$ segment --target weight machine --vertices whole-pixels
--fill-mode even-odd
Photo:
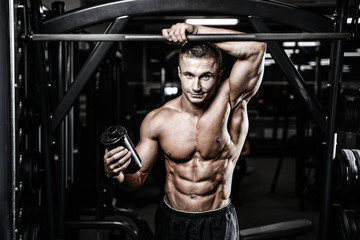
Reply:
[[[186,0],[174,4],[169,0],[160,0],[114,1],[64,12],[60,3],[57,16],[47,19],[42,17],[40,1],[31,0],[29,9],[26,2],[2,1],[0,11],[1,20],[0,53],[2,67],[0,73],[2,79],[0,89],[2,98],[0,110],[1,112],[0,137],[2,141],[0,162],[1,166],[0,217],[1,239],[18,239],[22,237],[31,239],[38,235],[43,224],[42,220],[36,219],[24,228],[20,228],[24,223],[24,218],[28,216],[30,222],[35,212],[24,210],[20,199],[24,192],[23,185],[31,184],[30,189],[36,190],[41,187],[46,210],[40,209],[33,210],[46,219],[46,231],[49,235],[45,239],[64,239],[64,232],[69,228],[125,228],[134,239],[139,236],[129,228],[118,223],[104,222],[66,222],[63,211],[57,211],[55,196],[58,196],[60,209],[65,208],[65,190],[69,173],[67,164],[72,164],[71,154],[73,150],[65,142],[72,138],[72,107],[104,58],[113,45],[113,41],[163,41],[162,37],[149,35],[144,36],[120,34],[131,19],[138,16],[165,15],[176,13],[187,13],[203,15],[213,15],[220,14],[247,17],[254,30],[259,33],[231,36],[189,36],[189,40],[241,40],[268,41],[269,51],[282,70],[309,114],[322,132],[326,149],[324,164],[323,189],[321,200],[319,239],[328,239],[331,203],[332,179],[337,112],[342,75],[342,66],[344,41],[352,41],[358,38],[357,27],[353,33],[346,30],[350,1],[338,1],[333,19],[316,15],[292,6],[270,1],[250,0],[229,0],[220,7],[218,1],[197,2]],[[314,96],[308,91],[304,80],[285,53],[278,41],[291,40],[311,40],[315,39],[332,42],[331,71],[329,78],[329,95],[327,101],[328,108],[326,112]],[[50,87],[46,69],[45,48],[43,41],[59,41],[58,49],[67,47],[71,50],[71,44],[65,44],[64,41],[99,41],[71,83],[62,82],[65,74],[61,65],[64,58],[70,56],[59,54],[57,62],[59,70],[58,83],[53,83],[61,87],[56,96],[58,102],[54,110],[50,112],[49,99],[54,93]],[[280,233],[288,237],[294,229],[303,229],[298,234],[304,233],[314,228],[307,220],[294,223],[273,225],[272,228],[276,234]],[[112,22],[104,35],[68,34],[103,22]],[[54,136],[59,139],[60,159],[66,159],[60,163],[59,185],[55,182],[53,146]],[[280,34],[272,33],[266,21],[282,24],[306,32]],[[253,229],[242,231],[244,239],[275,239],[271,231],[263,232]],[[23,115],[29,128],[40,128],[40,136],[29,134],[20,119]],[[38,104],[21,98],[33,91],[39,92]],[[28,69],[29,51],[36,57],[38,70]],[[22,151],[32,148],[32,141],[39,148],[37,152],[29,155]],[[28,74],[34,71],[37,80],[33,83]],[[43,178],[45,184],[41,185],[34,176]],[[19,145],[24,138],[28,138],[25,144]],[[353,18],[358,19],[358,9]],[[21,168],[25,168],[24,174],[20,174]],[[20,64],[24,64],[24,69],[20,69]],[[33,89],[35,84],[40,89]],[[32,32],[28,31],[31,24]],[[352,24],[358,24],[355,19]],[[134,219],[133,215],[126,213]]]

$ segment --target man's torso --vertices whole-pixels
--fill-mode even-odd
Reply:
[[[160,117],[164,122],[160,125],[159,142],[165,158],[166,176],[165,190],[167,203],[172,207],[179,210],[194,212],[211,210],[220,208],[228,203],[231,187],[231,182],[233,170],[242,148],[244,137],[247,133],[246,105],[244,110],[241,106],[231,109],[226,97],[218,93],[215,99],[202,115],[196,117],[181,111],[179,104],[180,98],[174,100],[162,108],[159,113]]]

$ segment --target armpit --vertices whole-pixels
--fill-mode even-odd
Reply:
[[[231,105],[232,107],[232,109],[234,109],[238,107],[242,107],[243,102],[244,103],[247,103],[247,98],[249,94],[249,93],[244,92],[243,94],[242,94],[236,99],[235,100]]]

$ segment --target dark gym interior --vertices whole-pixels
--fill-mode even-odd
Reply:
[[[0,122],[0,240],[91,240],[154,239],[154,213],[164,194],[164,160],[159,157],[143,187],[133,193],[119,190],[105,175],[103,162],[104,148],[100,140],[102,133],[111,126],[123,125],[135,146],[139,140],[139,127],[146,114],[181,94],[177,71],[179,46],[152,40],[103,42],[89,41],[37,41],[32,39],[32,34],[92,34],[115,33],[138,34],[161,34],[161,29],[189,19],[236,19],[236,24],[214,25],[250,33],[347,33],[347,39],[281,40],[268,42],[263,83],[248,105],[250,127],[247,139],[249,153],[235,170],[231,198],[238,215],[242,239],[353,240],[360,239],[360,79],[359,0],[284,0],[276,1],[256,0],[192,1],[150,0],[116,1],[82,0],[53,1],[48,0],[1,1],[0,14],[0,77]],[[228,76],[234,59],[223,54],[224,77]],[[249,16],[259,17],[265,21],[252,21]]]

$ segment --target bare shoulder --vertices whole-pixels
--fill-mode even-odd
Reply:
[[[154,137],[159,136],[160,133],[163,127],[166,123],[174,114],[174,113],[178,112],[178,105],[179,103],[178,98],[170,101],[166,103],[162,106],[149,112],[144,119],[141,125],[141,133],[145,133],[149,136],[150,135]]]
[[[149,112],[145,118],[145,120],[150,120],[155,123],[159,121],[163,121],[163,118],[167,117],[168,115],[178,111],[179,107],[179,98],[176,98],[166,103],[162,106]]]

